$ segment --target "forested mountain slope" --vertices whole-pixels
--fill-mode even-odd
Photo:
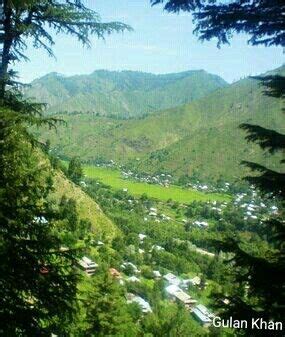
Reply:
[[[200,176],[217,178],[221,175],[230,179],[245,173],[239,164],[241,160],[248,160],[266,163],[267,159],[258,148],[248,144],[245,140],[245,133],[239,129],[239,125],[246,122],[272,128],[281,131],[283,124],[283,117],[281,112],[282,102],[264,95],[258,80],[247,78],[217,91],[191,103],[180,107],[166,110],[142,119],[134,119],[126,121],[118,121],[108,118],[103,118],[88,114],[64,116],[67,122],[67,126],[59,128],[57,133],[50,132],[40,135],[45,139],[49,138],[56,154],[69,157],[77,155],[82,159],[92,161],[100,159],[107,160],[113,159],[117,162],[130,164],[146,172],[165,171],[172,173],[178,176],[185,173],[192,174],[196,172]],[[270,165],[275,167],[276,162],[270,158]],[[279,71],[285,71],[283,66]]]
[[[66,77],[56,73],[51,73],[39,79],[33,81],[30,86],[25,89],[26,96],[34,98],[39,102],[48,103],[48,113],[72,113],[76,112],[85,113],[93,113],[106,116],[115,116],[120,118],[139,117],[159,110],[173,107],[190,102],[195,99],[200,98],[217,89],[228,85],[223,79],[218,76],[210,74],[202,70],[181,72],[172,74],[158,75],[147,73],[131,71],[114,72],[102,70],[98,70],[89,75],[85,75]]]

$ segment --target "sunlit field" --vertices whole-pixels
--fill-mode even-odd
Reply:
[[[110,186],[115,189],[127,189],[129,193],[134,196],[138,196],[145,194],[149,197],[164,201],[171,199],[180,203],[189,203],[195,201],[226,201],[231,200],[229,196],[225,194],[211,193],[206,193],[198,191],[191,189],[184,189],[180,187],[176,186],[165,187],[163,186],[150,184],[123,179],[119,171],[111,169],[92,166],[84,166],[84,172],[87,177],[97,179],[102,182]]]

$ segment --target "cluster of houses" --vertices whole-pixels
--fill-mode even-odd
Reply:
[[[148,216],[144,217],[144,221],[148,221],[150,219],[155,221],[156,222],[160,223],[162,221],[170,221],[171,219],[172,218],[162,213],[159,213],[157,209],[158,208],[153,207],[149,207],[151,208],[147,209],[147,215]]]
[[[114,160],[106,161],[98,161],[97,159],[96,167],[105,167],[112,168],[117,167],[117,165],[115,161]]]
[[[183,290],[191,284],[193,286],[199,286],[201,283],[201,279],[197,276],[191,279],[186,280],[182,280],[178,277],[171,273],[169,273],[163,276],[164,279],[167,283],[165,290],[171,300],[181,304],[188,310],[189,310],[202,326],[208,327],[212,322],[214,316],[204,305],[200,304],[197,305],[197,300],[194,299],[187,293]]]
[[[214,316],[207,308],[200,304],[197,305],[197,300],[193,299],[185,290],[190,286],[195,286],[199,287],[201,280],[199,276],[197,276],[191,279],[183,280],[172,273],[168,273],[162,277],[166,281],[165,293],[166,292],[170,300],[181,304],[204,326],[209,326],[211,323]],[[142,297],[132,293],[128,293],[126,296],[127,303],[137,303],[144,314],[152,312],[150,304],[144,299]],[[86,256],[85,256],[78,260],[78,265],[88,276],[92,276],[96,271],[99,265]],[[134,275],[125,278],[127,282],[140,282],[140,278],[135,275],[140,274],[140,271],[136,265],[131,262],[123,262],[120,267],[123,271],[128,267],[132,268]],[[122,286],[125,283],[121,274],[116,268],[110,268],[109,272],[111,276],[119,281]],[[162,278],[160,271],[154,269],[153,274],[154,279],[160,279]],[[143,241],[146,237],[146,235],[140,234],[139,238]]]
[[[238,207],[243,210],[244,216],[244,220],[248,220],[251,219],[255,220],[258,219],[260,213],[264,213],[266,211],[267,213],[276,214],[278,213],[278,207],[275,205],[266,205],[264,201],[258,195],[256,191],[255,191],[252,186],[250,193],[239,193],[235,196],[234,205]]]
[[[187,186],[199,191],[212,192],[225,192],[225,193],[229,192],[231,184],[227,182],[223,183],[223,185],[219,187],[213,185],[201,183],[199,180],[197,180],[193,183],[194,182],[187,183]]]
[[[199,183],[199,181],[195,182],[197,183],[189,183],[186,185],[196,190],[201,191],[205,191],[209,190],[209,186],[208,185]]]
[[[190,182],[186,184],[186,187],[189,187],[198,191],[211,192],[229,192],[230,187],[230,183],[227,182],[222,185],[224,186],[219,187],[212,185],[203,183],[198,180],[194,181],[196,182]]]
[[[127,171],[122,171],[122,177],[125,179],[132,179],[137,181],[146,183],[151,184],[156,184],[167,187],[172,183],[172,177],[170,174],[160,173],[162,174],[153,175],[141,174],[135,173],[129,170]]]

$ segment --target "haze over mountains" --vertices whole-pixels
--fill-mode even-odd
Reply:
[[[278,158],[272,160],[271,156],[266,157],[257,146],[247,144],[244,138],[246,134],[237,127],[242,123],[248,122],[281,131],[283,123],[281,110],[282,102],[264,95],[258,81],[248,78],[229,85],[217,77],[210,75],[210,81],[212,85],[214,78],[220,86],[206,95],[204,90],[202,97],[198,98],[187,104],[178,106],[181,102],[181,95],[176,107],[162,111],[155,111],[150,115],[143,118],[126,120],[118,120],[85,113],[67,114],[62,115],[67,122],[67,127],[59,127],[58,132],[45,131],[40,134],[43,139],[50,139],[55,152],[60,155],[69,157],[78,156],[82,159],[90,161],[103,160],[114,160],[119,163],[131,165],[144,172],[168,172],[177,176],[196,173],[199,177],[215,179],[221,176],[227,179],[232,180],[245,174],[239,163],[243,160],[255,161],[274,167],[278,166]],[[179,94],[180,89],[189,92],[185,84],[185,76],[176,74],[177,78],[175,82],[170,81],[164,88],[177,87],[177,92],[172,93],[172,102],[174,106],[174,96]],[[159,90],[146,80],[144,86],[149,85],[149,91],[158,94]],[[209,78],[208,73],[200,72],[204,76],[203,91],[206,87],[205,77]],[[157,102],[164,99],[161,93],[162,97],[157,96]],[[285,67],[281,67],[278,71],[284,73]],[[118,86],[124,87],[126,83],[120,84],[118,79]],[[186,76],[188,84],[190,78]]]
[[[169,108],[188,103],[196,99],[200,98],[217,89],[228,85],[223,79],[218,76],[210,74],[202,70],[181,72],[172,74],[156,75],[148,73],[129,71],[123,71],[119,72],[102,70],[98,70],[89,75],[85,75],[66,77],[56,73],[51,73],[32,82],[31,87],[27,88],[25,94],[30,97],[36,98],[38,101],[48,103],[48,113],[61,113],[65,112],[70,113],[78,112],[83,113],[93,113],[106,116],[115,116],[120,118],[139,117],[146,114],[152,113],[158,110]]]

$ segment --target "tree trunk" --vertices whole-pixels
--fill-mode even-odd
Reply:
[[[9,64],[11,60],[11,56],[10,52],[13,41],[12,28],[12,24],[11,20],[12,12],[11,8],[9,8],[7,1],[8,0],[4,0],[2,4],[3,12],[3,35],[1,41],[3,47],[2,48],[1,62],[0,69],[0,99],[3,99],[5,94],[6,86],[8,79],[8,70]]]

